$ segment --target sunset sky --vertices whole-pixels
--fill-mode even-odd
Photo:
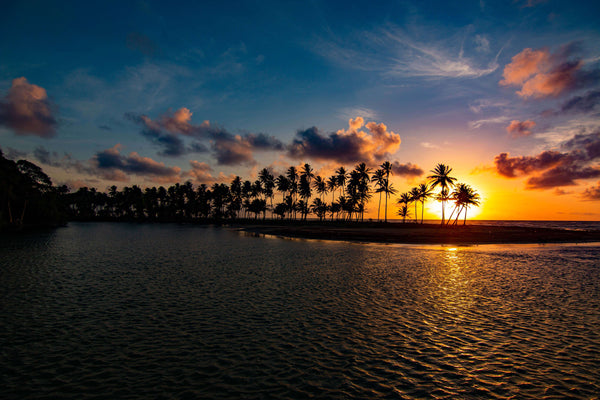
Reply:
[[[281,2],[97,2],[95,6],[80,2],[24,1],[5,3],[0,14],[0,146],[6,158],[30,160],[43,168],[57,184],[67,184],[72,190],[85,185],[103,190],[110,186],[165,186],[190,180],[195,184],[231,181],[236,174],[253,181],[261,168],[270,166],[275,174],[283,173],[288,166],[307,162],[325,178],[343,164],[348,170],[361,161],[375,168],[386,160],[394,162],[394,186],[402,192],[423,181],[438,162],[450,165],[457,180],[472,185],[482,196],[482,206],[471,214],[481,219],[600,220],[600,3],[589,1],[513,0],[456,2],[438,1],[341,2],[327,1]],[[439,205],[433,204],[424,217],[436,218]],[[377,214],[376,204],[369,207],[369,217]],[[389,213],[396,214],[392,200]]]

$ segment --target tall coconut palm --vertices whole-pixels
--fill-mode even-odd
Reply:
[[[455,208],[452,212],[457,211],[456,218],[452,224],[456,225],[461,214],[464,210],[464,220],[463,225],[466,225],[466,218],[467,210],[471,205],[478,206],[479,204],[480,196],[473,188],[468,185],[463,183],[458,183],[456,187],[451,196],[455,203]],[[449,225],[452,215],[448,221]]]
[[[440,163],[431,171],[432,175],[428,176],[429,181],[430,180],[432,189],[439,185],[441,188],[441,194],[445,192],[445,196],[443,195],[441,196],[442,208],[442,217],[441,224],[444,225],[445,215],[445,203],[448,192],[449,187],[454,186],[455,178],[449,175],[452,169],[446,165]]]
[[[423,224],[424,216],[424,205],[426,200],[431,197],[433,191],[431,187],[425,183],[421,183],[417,187],[419,191],[419,198],[421,202],[422,209],[422,213],[421,224]]]
[[[338,179],[336,175],[333,175],[328,178],[327,183],[327,190],[331,192],[332,194],[332,204],[335,200],[335,190],[337,189],[338,185]]]
[[[377,169],[374,173],[371,179],[375,184],[376,187],[375,192],[380,194],[379,195],[378,212],[377,216],[377,220],[380,221],[381,196],[382,192],[386,191],[385,190],[386,183],[385,182],[385,172],[381,169]]]
[[[342,166],[335,171],[337,175],[336,174],[337,180],[337,186],[341,188],[342,190],[342,196],[345,196],[345,190],[346,181],[348,177],[348,174],[343,166]]]
[[[418,223],[418,217],[417,206],[420,200],[420,191],[418,187],[412,187],[409,193],[413,202],[414,202],[415,206],[415,223]]]
[[[400,207],[400,210],[407,209],[409,204],[412,200],[412,197],[409,192],[405,192],[400,194],[400,195],[397,199],[397,203]],[[404,217],[403,218],[407,217],[409,213],[407,212],[403,214],[405,215],[397,214]]]
[[[314,178],[313,185],[317,193],[318,193],[322,202],[323,199],[323,195],[327,193],[327,182],[320,176],[315,176]]]
[[[263,168],[259,173],[259,179],[262,185],[264,196],[265,194],[265,200],[270,198],[270,208],[272,213],[273,207],[273,200],[275,184],[275,180],[271,172],[268,168]]]
[[[385,211],[384,210],[385,216],[385,222],[387,222],[387,203],[388,197],[389,197],[395,193],[395,191],[391,186],[389,182],[390,173],[391,174],[393,174],[392,169],[393,165],[389,161],[385,161],[381,166],[381,168],[384,172],[386,176],[385,185]]]
[[[284,202],[288,191],[289,191],[290,187],[290,183],[287,177],[283,175],[279,175],[275,180],[276,187],[278,191],[282,193],[282,202]]]

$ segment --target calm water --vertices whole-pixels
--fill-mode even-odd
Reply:
[[[0,247],[0,397],[9,399],[182,398],[541,398],[597,398],[600,388],[600,249],[597,245],[439,247],[424,247],[274,239],[247,236],[222,228],[164,225],[104,224],[74,224],[50,233],[1,238]]]

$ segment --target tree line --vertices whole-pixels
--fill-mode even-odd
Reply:
[[[389,179],[393,174],[393,164],[387,161],[374,170],[361,162],[350,171],[340,166],[330,177],[316,175],[308,162],[299,168],[292,166],[276,177],[269,168],[263,168],[254,181],[242,180],[238,175],[229,183],[202,184],[195,186],[189,181],[166,188],[162,186],[143,189],[137,185],[123,187],[120,191],[114,184],[106,193],[86,186],[71,192],[64,186],[54,188],[49,177],[36,165],[24,160],[16,162],[4,158],[0,153],[2,160],[1,192],[3,201],[1,215],[3,224],[9,226],[32,222],[40,218],[54,221],[69,220],[179,221],[222,221],[248,219],[271,219],[305,221],[311,216],[322,221],[363,221],[367,203],[377,195],[377,221],[388,222],[388,200],[397,193]],[[405,221],[411,217],[411,207],[414,203],[414,221],[418,223],[418,206],[421,206],[421,223],[423,223],[425,203],[429,198],[442,202],[442,224],[457,223],[459,216],[463,215],[465,224],[468,207],[479,205],[479,196],[468,184],[455,184],[456,178],[449,175],[452,169],[443,164],[438,164],[426,181],[397,197],[398,215]],[[445,204],[451,200],[455,206],[449,219],[445,220]],[[434,190],[439,187],[439,193],[434,195]]]

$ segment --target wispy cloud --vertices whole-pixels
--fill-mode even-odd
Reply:
[[[480,128],[485,125],[492,124],[503,124],[509,120],[509,117],[503,116],[500,116],[496,117],[472,121],[469,121],[468,125],[470,129],[476,129]]]
[[[388,26],[369,32],[360,32],[352,42],[352,47],[347,45],[348,41],[341,41],[333,39],[319,41],[315,47],[316,51],[327,58],[346,67],[378,72],[385,76],[402,78],[417,77],[432,79],[453,78],[476,78],[490,74],[500,68],[497,61],[500,51],[493,57],[483,61],[478,60],[479,56],[466,57],[463,45],[457,47],[456,41],[445,38],[426,43],[413,38],[400,28],[393,25]],[[483,35],[473,37],[479,53],[485,53],[489,46],[489,42]]]

